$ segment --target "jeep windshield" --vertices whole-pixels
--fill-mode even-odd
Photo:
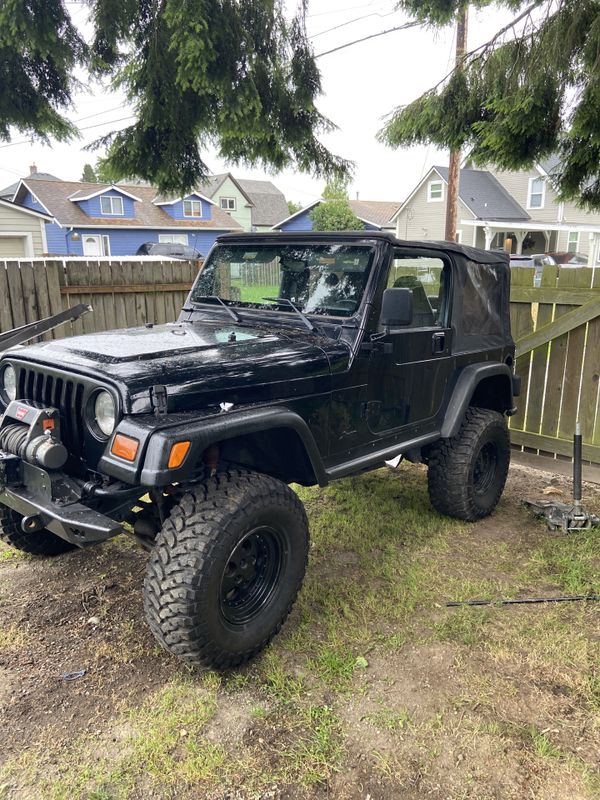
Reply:
[[[340,317],[350,317],[359,307],[373,262],[375,248],[363,245],[337,244],[283,244],[219,245],[211,254],[197,279],[190,298],[192,303],[224,304],[233,307],[282,312],[291,315],[318,315]]]

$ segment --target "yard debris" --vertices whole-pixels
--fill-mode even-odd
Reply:
[[[82,668],[81,670],[70,672],[65,673],[61,676],[62,680],[67,681],[71,681],[76,680],[82,677],[86,674],[87,670]]]

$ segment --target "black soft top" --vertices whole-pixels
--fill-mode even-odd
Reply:
[[[306,231],[295,232],[235,233],[219,236],[216,241],[229,244],[260,241],[271,242],[281,242],[318,241],[322,242],[335,241],[385,241],[396,247],[417,247],[433,251],[450,252],[461,255],[469,261],[474,261],[481,264],[509,265],[508,255],[502,251],[489,251],[446,241],[416,240],[402,240],[388,232],[378,231],[310,232]]]

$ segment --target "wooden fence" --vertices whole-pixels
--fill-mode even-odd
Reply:
[[[559,270],[551,266],[543,269],[540,287],[533,287],[533,270],[525,268],[511,269],[511,319],[513,336],[517,346],[516,372],[522,377],[522,392],[518,402],[519,411],[510,421],[512,443],[528,449],[563,456],[572,455],[572,438],[577,420],[581,421],[583,437],[583,456],[585,460],[596,464],[600,463],[600,413],[599,396],[600,374],[600,269],[580,268]]]
[[[94,310],[73,323],[68,323],[45,335],[46,339],[138,325],[148,322],[162,323],[176,320],[198,270],[199,262],[146,259],[105,259],[64,259],[0,260],[0,330],[5,331],[56,313],[80,303],[90,304]]]

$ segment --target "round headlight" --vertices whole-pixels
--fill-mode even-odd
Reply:
[[[105,391],[100,391],[96,396],[94,406],[94,415],[96,423],[101,432],[107,437],[111,435],[116,425],[116,407],[112,395]]]
[[[7,398],[12,401],[16,399],[17,387],[16,372],[12,366],[8,365],[4,369],[2,373],[2,383],[4,392]]]

